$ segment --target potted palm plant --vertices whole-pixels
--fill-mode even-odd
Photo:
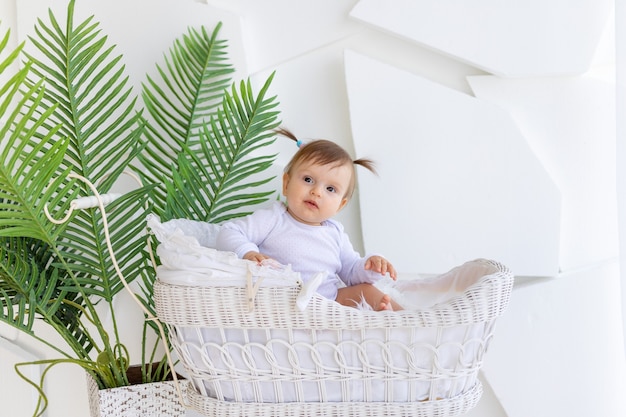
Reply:
[[[273,130],[279,125],[276,97],[266,97],[273,74],[255,96],[249,81],[232,85],[233,67],[227,62],[226,43],[218,38],[220,24],[209,32],[205,28],[191,29],[174,43],[164,65],[157,66],[157,77],[147,77],[139,97],[134,95],[124,74],[123,56],[117,56],[93,16],[79,23],[74,20],[75,1],[70,0],[63,22],[50,10],[46,21],[39,19],[31,37],[12,51],[8,47],[8,30],[0,42],[0,74],[6,82],[0,86],[0,262],[0,320],[53,350],[57,357],[16,365],[17,372],[40,392],[40,402],[33,414],[41,415],[47,404],[43,382],[48,369],[60,363],[71,363],[83,368],[100,391],[132,385],[128,371],[132,364],[138,364],[141,384],[165,380],[170,376],[163,352],[156,349],[157,339],[149,334],[154,322],[146,321],[141,337],[141,358],[131,358],[120,328],[113,301],[124,288],[121,278],[136,282],[138,297],[148,313],[154,311],[151,299],[152,283],[155,276],[146,248],[150,238],[144,232],[146,214],[155,213],[164,219],[179,217],[218,222],[242,214],[268,199],[272,193],[262,188],[270,179],[265,171],[275,158],[262,150],[274,140]],[[135,173],[141,185],[110,202],[105,216],[99,208],[76,209],[76,200],[93,194],[92,185],[103,195],[114,189],[126,171]],[[32,364],[43,366],[41,380],[31,382],[21,370]],[[102,238],[106,231],[110,236],[111,250],[117,255],[118,271]],[[49,340],[39,335],[42,327],[51,327],[60,340]],[[19,60],[20,68],[10,73]]]

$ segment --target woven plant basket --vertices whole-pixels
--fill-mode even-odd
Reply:
[[[169,381],[150,383],[140,383],[128,386],[108,389],[99,389],[97,383],[91,375],[87,374],[90,413],[90,417],[183,417],[187,414],[185,407],[181,404],[175,382]],[[180,386],[184,390],[187,384],[182,382]],[[139,369],[139,367],[130,367],[134,368]]]

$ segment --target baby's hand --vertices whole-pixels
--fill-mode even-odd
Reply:
[[[258,263],[256,264],[261,264],[263,260],[269,259],[271,258],[267,256],[258,252],[252,251],[246,253],[243,257],[243,259],[249,260]]]
[[[395,281],[397,277],[396,271],[392,264],[384,258],[380,256],[372,256],[368,258],[365,264],[365,269],[380,273],[382,276],[389,272],[389,276]]]

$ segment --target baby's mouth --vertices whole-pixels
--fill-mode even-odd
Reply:
[[[317,202],[316,204],[315,202],[310,200],[306,200],[305,203],[306,205],[311,207],[318,208]]]

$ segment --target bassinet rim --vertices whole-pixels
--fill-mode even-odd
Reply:
[[[261,285],[256,295],[255,308],[251,313],[246,302],[246,288],[240,287],[183,285],[167,283],[157,279],[154,286],[154,295],[159,319],[168,325],[188,327],[241,328],[290,328],[339,330],[357,330],[366,328],[447,327],[492,321],[502,314],[508,304],[514,280],[510,270],[503,263],[486,259],[477,259],[466,263],[477,262],[484,263],[494,268],[494,272],[483,276],[461,293],[431,307],[412,310],[374,312],[344,306],[315,293],[304,312],[295,308],[295,300],[301,289],[301,285],[270,287]]]

